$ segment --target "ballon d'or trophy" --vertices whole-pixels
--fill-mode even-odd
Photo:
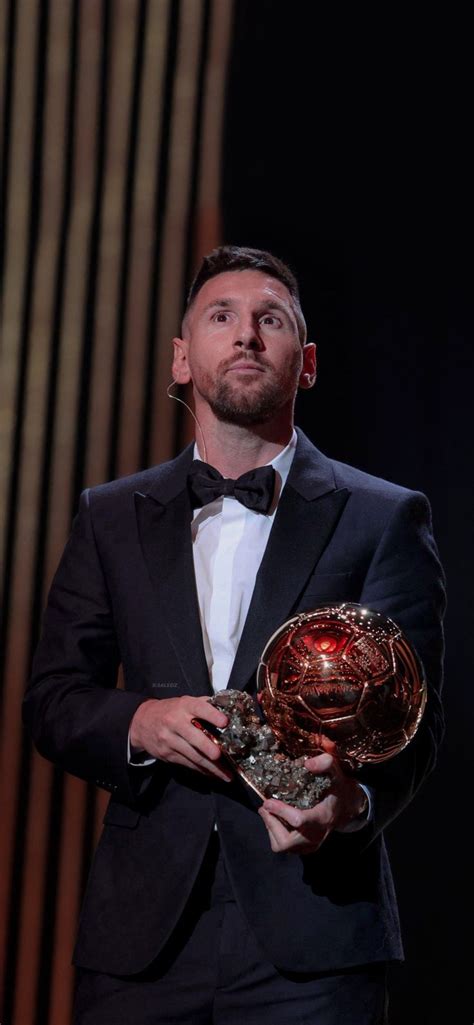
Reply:
[[[331,783],[329,776],[316,776],[304,767],[305,759],[324,750],[324,738],[335,744],[333,751],[349,771],[354,771],[366,764],[382,762],[398,754],[410,741],[418,728],[426,702],[426,685],[422,668],[415,652],[394,620],[356,604],[345,603],[328,605],[297,614],[282,625],[268,642],[261,657],[257,675],[257,695],[264,722],[251,696],[243,691],[223,690],[209,700],[229,716],[228,725],[220,730],[201,720],[195,721],[219,746],[241,777],[262,799],[274,797],[300,808],[310,808],[323,798]]]

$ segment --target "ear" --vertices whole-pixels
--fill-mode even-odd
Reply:
[[[309,389],[315,385],[317,373],[316,346],[314,343],[308,343],[303,346],[303,364],[299,379],[299,387],[303,389]]]
[[[188,341],[175,337],[173,340],[173,348],[174,352],[172,366],[172,374],[175,381],[179,384],[185,385],[191,381],[191,375],[188,364]]]

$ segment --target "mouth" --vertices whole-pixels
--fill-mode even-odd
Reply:
[[[259,373],[264,372],[264,368],[261,366],[251,362],[242,362],[240,363],[234,364],[230,367],[229,367],[227,372],[234,372],[253,373],[257,372]]]

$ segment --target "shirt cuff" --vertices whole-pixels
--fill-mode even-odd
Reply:
[[[130,739],[130,730],[127,739],[127,763],[132,766],[143,767],[152,765],[156,762],[156,758],[150,757],[144,750],[143,752],[135,751],[132,753]]]
[[[344,827],[335,830],[336,832],[345,833],[350,833],[358,831],[365,827],[373,818],[373,798],[371,788],[359,782],[356,784],[363,790],[367,797],[367,806],[361,814],[347,823]]]

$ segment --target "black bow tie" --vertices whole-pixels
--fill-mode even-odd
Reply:
[[[225,478],[212,466],[199,460],[193,460],[188,476],[188,483],[195,507],[205,505],[220,497],[235,497],[241,504],[254,511],[267,513],[272,502],[274,492],[275,472],[271,465],[264,466],[245,473],[236,479]]]

